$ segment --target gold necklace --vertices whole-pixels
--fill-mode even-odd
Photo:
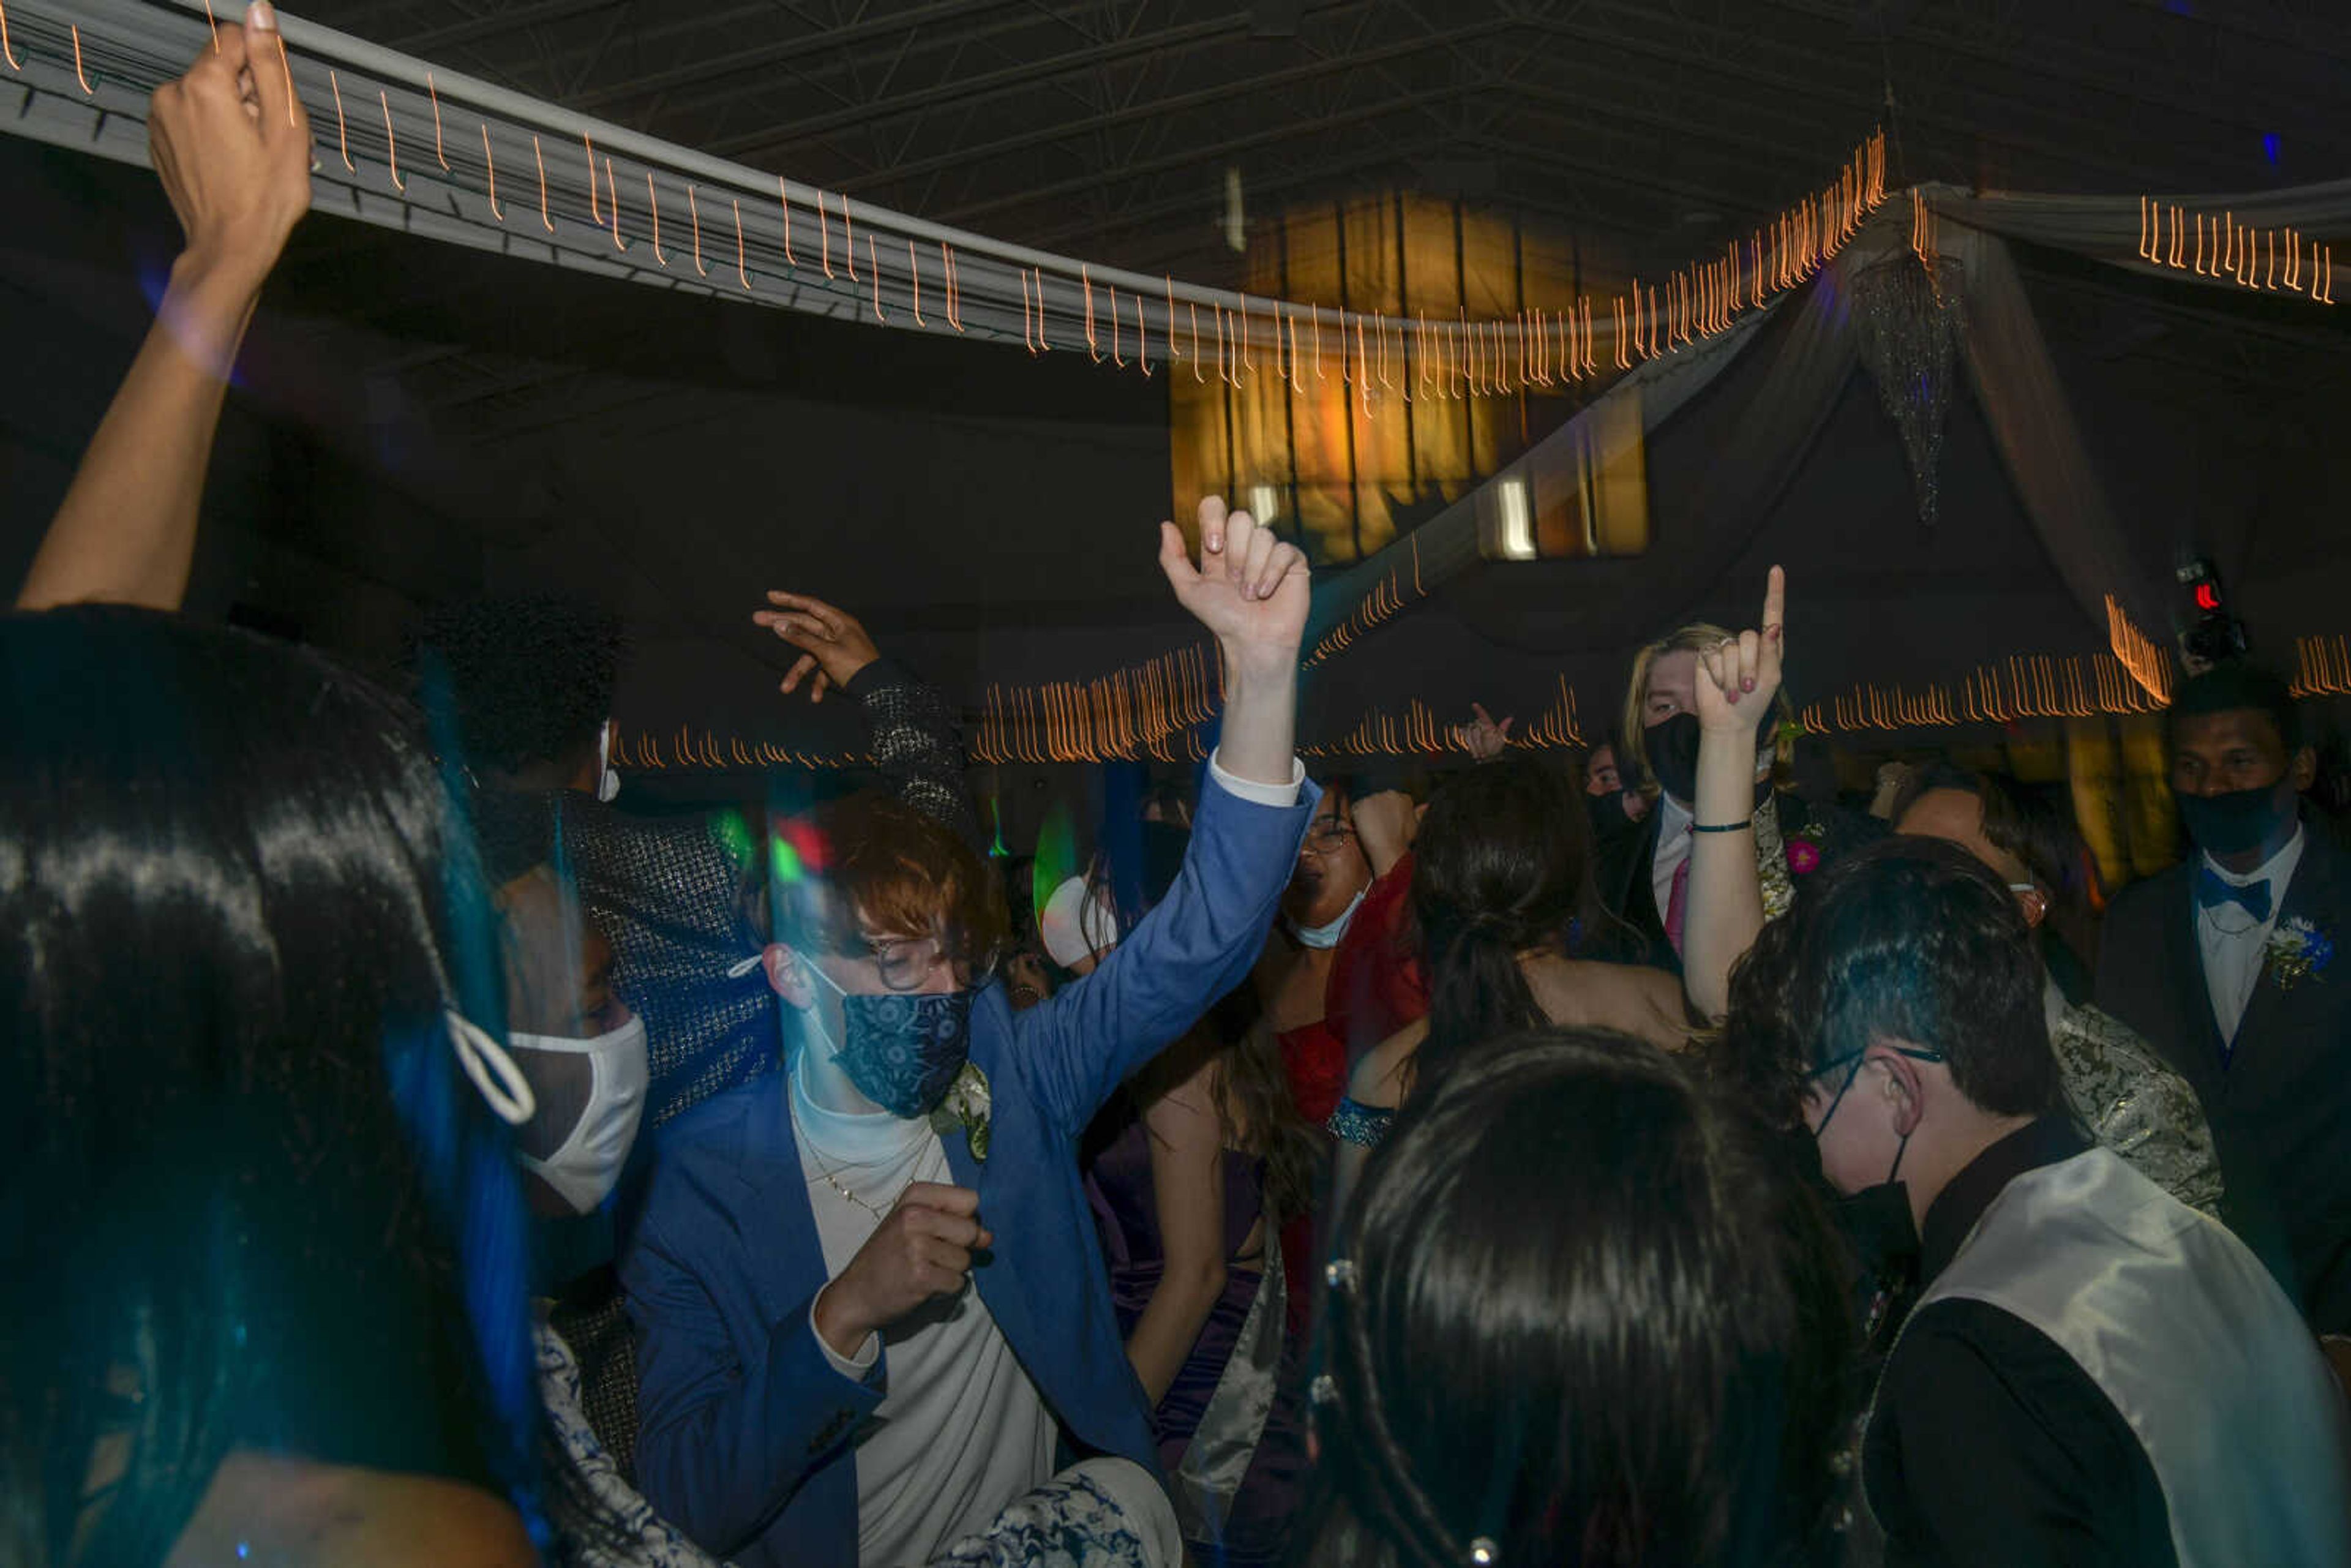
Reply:
[[[827,1166],[824,1157],[809,1137],[798,1114],[796,1105],[789,1106],[798,1141],[816,1164],[821,1179],[844,1200],[865,1210],[880,1222],[887,1219],[890,1210],[874,1205],[861,1197],[838,1178],[837,1174]],[[891,1200],[893,1205],[897,1195],[893,1193]]]

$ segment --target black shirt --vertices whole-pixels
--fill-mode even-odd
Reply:
[[[2075,1567],[2175,1564],[2167,1504],[2145,1449],[2104,1391],[2064,1350],[2019,1318],[1980,1301],[1947,1299],[1915,1312],[1887,1363],[1865,1438],[1864,1470],[1870,1507],[1886,1531],[1887,1563]],[[2091,1146],[2066,1117],[2053,1115],[2035,1121],[1988,1148],[1953,1179],[1927,1212],[1921,1236],[1921,1276],[1928,1285],[1949,1265],[1991,1201],[2019,1174],[2071,1157]]]

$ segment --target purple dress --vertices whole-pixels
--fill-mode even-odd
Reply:
[[[1261,1211],[1261,1160],[1228,1149],[1224,1155],[1227,1281],[1186,1360],[1154,1415],[1161,1462],[1171,1479],[1188,1547],[1201,1564],[1273,1564],[1283,1556],[1291,1516],[1301,1502],[1306,1469],[1299,1355],[1277,1301],[1252,1315],[1265,1281],[1263,1255],[1238,1256]],[[1147,1128],[1131,1113],[1090,1165],[1085,1184],[1103,1246],[1121,1334],[1130,1336],[1164,1273],[1165,1262],[1156,1212]],[[1217,1450],[1204,1475],[1203,1453]],[[1204,1416],[1215,1429],[1202,1437]],[[1199,1435],[1203,1454],[1191,1453]]]

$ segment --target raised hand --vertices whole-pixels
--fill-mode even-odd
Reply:
[[[1784,649],[1785,579],[1782,570],[1775,565],[1770,571],[1761,625],[1698,653],[1696,678],[1696,706],[1702,730],[1754,731],[1766,719],[1781,684]]]
[[[1189,557],[1182,532],[1170,521],[1162,524],[1160,563],[1182,606],[1224,643],[1227,654],[1270,665],[1294,661],[1302,635],[1310,602],[1309,570],[1302,554],[1244,512],[1228,512],[1223,499],[1210,496],[1199,504],[1200,559],[1196,568]]]
[[[802,652],[779,685],[781,693],[790,695],[808,680],[812,704],[820,702],[827,688],[844,688],[857,674],[879,658],[879,650],[856,617],[811,596],[771,589],[766,596],[775,608],[756,612],[752,620]]]
[[[973,1252],[991,1246],[994,1238],[977,1219],[978,1194],[968,1188],[918,1181],[910,1185],[844,1270],[823,1291],[815,1313],[818,1331],[838,1354],[851,1357],[870,1333],[879,1332],[917,1310],[934,1297],[956,1294],[967,1284]]]
[[[159,88],[152,98],[149,122],[150,157],[186,235],[186,261],[231,269],[257,287],[279,255],[292,228],[310,205],[311,139],[308,114],[290,90],[274,13],[265,0],[256,0],[241,26],[223,26],[183,76]]]
[[[1473,722],[1454,727],[1454,736],[1474,760],[1482,763],[1500,755],[1510,743],[1510,733],[1515,718],[1508,716],[1497,724],[1480,704],[1472,703]]]

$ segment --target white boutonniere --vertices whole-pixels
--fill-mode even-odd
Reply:
[[[2281,920],[2265,945],[2266,970],[2282,990],[2287,990],[2304,978],[2321,977],[2335,953],[2331,936],[2303,916]]]
[[[973,1158],[984,1162],[987,1156],[990,1136],[991,1096],[987,1078],[977,1064],[967,1061],[944,1099],[930,1115],[931,1127],[944,1137],[957,1130],[965,1132]]]

